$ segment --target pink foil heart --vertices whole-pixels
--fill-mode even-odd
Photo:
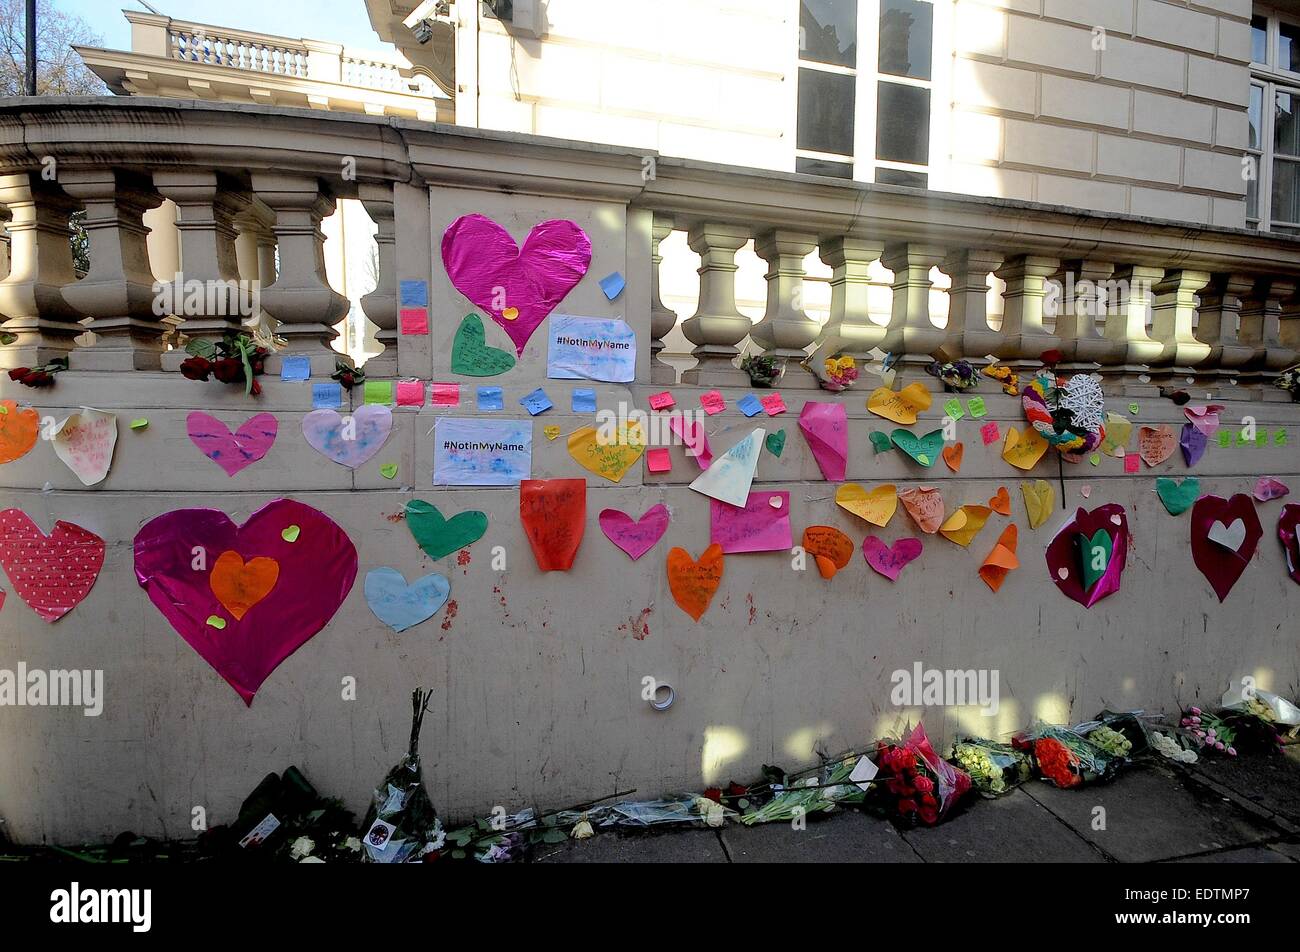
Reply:
[[[577,224],[568,220],[547,220],[534,226],[520,249],[509,233],[496,222],[478,213],[460,217],[446,229],[440,246],[444,265],[451,282],[465,297],[488,314],[510,336],[520,356],[533,332],[587,272],[591,257],[591,240]]]
[[[874,571],[895,582],[904,567],[921,555],[923,548],[922,540],[914,537],[905,537],[898,540],[891,549],[882,539],[870,534],[863,541],[863,553],[867,562]]]
[[[187,432],[191,441],[206,456],[218,465],[230,476],[264,457],[275,441],[278,429],[277,417],[269,413],[259,413],[250,418],[233,434],[223,422],[206,413],[194,410],[187,417]]]
[[[1283,547],[1288,576],[1295,582],[1300,583],[1300,543],[1297,538],[1300,534],[1300,504],[1286,504],[1280,512],[1277,525],[1278,537]]]
[[[1248,565],[1262,536],[1262,529],[1254,503],[1249,495],[1239,493],[1226,500],[1221,496],[1209,495],[1200,497],[1193,507],[1191,517],[1191,544],[1194,563],[1210,583],[1220,601],[1224,601]],[[1216,522],[1230,528],[1238,519],[1244,526],[1244,535],[1238,548],[1231,550],[1210,538],[1212,528]]]
[[[666,506],[658,504],[650,508],[638,521],[620,510],[608,508],[601,511],[598,519],[601,530],[609,540],[636,561],[655,545],[665,533],[670,523],[670,513]]]
[[[48,537],[21,509],[0,510],[0,563],[17,595],[45,621],[53,623],[69,612],[87,596],[98,577],[104,561],[106,548],[104,540],[94,533],[72,523],[57,521]]]
[[[1048,545],[1046,559],[1052,581],[1068,597],[1087,608],[1118,590],[1126,561],[1130,538],[1126,514],[1122,506],[1110,502],[1091,511],[1080,508],[1073,519],[1060,530]],[[1089,587],[1085,588],[1082,557],[1078,541],[1080,535],[1092,539],[1098,531],[1105,531],[1111,538],[1111,554],[1103,574]]]
[[[174,629],[251,705],[255,692],[280,663],[319,632],[335,614],[352,587],[357,571],[357,552],[343,530],[320,511],[293,500],[279,498],[254,513],[239,527],[222,511],[213,509],[181,509],[162,514],[144,525],[134,539],[135,573],[139,584]],[[272,587],[236,619],[213,592],[212,571],[220,558],[230,551],[246,564],[257,558],[274,560],[279,568]],[[291,526],[298,527],[291,543],[282,534]],[[207,623],[213,616],[225,623],[221,629]],[[203,558],[195,568],[199,550]]]
[[[341,417],[336,411],[329,409],[317,409],[305,415],[302,422],[303,434],[308,443],[319,452],[337,463],[354,469],[379,452],[391,432],[392,422],[391,410],[385,405],[369,404],[357,409],[350,418]]]

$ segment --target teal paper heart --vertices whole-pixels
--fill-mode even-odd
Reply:
[[[506,372],[515,365],[515,358],[506,351],[488,346],[483,323],[479,315],[470,312],[462,321],[454,337],[451,358],[451,371],[456,374],[480,377],[490,377]]]
[[[945,442],[942,429],[932,431],[919,438],[907,429],[900,428],[893,431],[891,435],[891,441],[921,465],[927,467],[932,467],[939,458]]]
[[[1113,543],[1110,534],[1104,529],[1099,529],[1090,539],[1082,533],[1077,535],[1084,583],[1083,588],[1085,592],[1089,591],[1098,580],[1104,575],[1112,557]]]
[[[893,444],[888,434],[882,431],[872,431],[870,434],[870,439],[875,453],[881,453],[893,449]]]
[[[765,439],[765,443],[766,447],[771,454],[776,457],[781,457],[786,441],[786,432],[783,428],[778,431],[768,434]]]
[[[1156,492],[1170,515],[1177,516],[1189,509],[1199,497],[1200,493],[1199,478],[1190,476],[1183,479],[1181,483],[1177,483],[1174,479],[1163,477],[1156,478]]]
[[[488,516],[482,511],[465,511],[447,520],[435,506],[422,500],[411,500],[405,507],[407,525],[420,548],[432,559],[439,559],[474,542],[483,536],[488,526]]]

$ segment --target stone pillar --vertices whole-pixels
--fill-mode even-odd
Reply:
[[[1059,259],[1030,255],[1016,255],[1006,260],[996,273],[1005,282],[1003,322],[994,354],[1011,367],[1032,370],[1041,366],[1043,353],[1058,347],[1060,340],[1056,334],[1048,332],[1044,325],[1044,302],[1047,290],[1047,278],[1059,270]]]
[[[1187,376],[1209,353],[1209,346],[1196,339],[1193,328],[1198,293],[1210,280],[1209,272],[1178,269],[1168,271],[1153,288],[1155,298],[1152,309],[1152,324],[1151,335],[1162,347],[1161,352],[1148,361],[1155,377]]]
[[[821,327],[803,311],[804,258],[817,248],[817,235],[775,229],[760,236],[755,243],[756,254],[769,264],[765,277],[767,285],[767,300],[764,318],[750,329],[750,338],[762,347],[766,355],[781,358],[787,365],[792,359],[797,365],[807,357],[807,348],[818,336]],[[781,380],[784,387],[817,387],[816,378],[805,374],[787,374]]]
[[[395,211],[392,188],[389,184],[362,184],[359,189],[359,197],[367,213],[377,226],[375,238],[378,252],[378,275],[375,289],[362,297],[360,303],[365,316],[378,327],[376,338],[384,347],[384,351],[366,361],[366,373],[379,377],[397,376],[397,365],[399,313],[396,272],[396,238]]]
[[[178,328],[186,337],[219,340],[226,332],[237,333],[242,329],[242,314],[249,295],[241,293],[235,243],[235,218],[249,209],[251,200],[230,180],[213,172],[155,172],[154,187],[177,206],[181,270],[169,277],[164,292],[171,304],[170,313],[183,319]],[[179,347],[162,355],[163,370],[176,371],[188,355]]]
[[[1105,338],[1112,343],[1114,349],[1103,356],[1100,374],[1109,380],[1111,389],[1124,389],[1123,377],[1135,377],[1146,372],[1149,361],[1157,357],[1163,349],[1161,344],[1151,339],[1146,332],[1147,317],[1152,301],[1152,287],[1165,274],[1162,268],[1132,265],[1118,268],[1107,286],[1114,290],[1115,299],[1113,304],[1109,303],[1104,333]],[[1128,389],[1133,389],[1131,380]]]
[[[662,303],[660,292],[660,267],[663,259],[659,252],[660,242],[671,234],[673,227],[673,219],[655,214],[652,221],[650,305],[651,319],[651,383],[670,385],[676,382],[676,369],[658,358],[664,346],[663,337],[670,333],[677,323],[677,314]]]
[[[76,321],[81,317],[66,301],[61,289],[75,280],[67,219],[78,206],[65,193],[33,172],[0,175],[0,205],[7,207],[11,216],[7,226],[10,238],[10,266],[8,275],[0,283],[0,330],[16,335],[15,343],[0,347],[0,369],[39,365],[67,355],[75,348],[74,338],[85,331]]]
[[[747,386],[750,378],[731,363],[739,354],[738,344],[749,334],[753,322],[736,309],[734,278],[737,269],[735,254],[749,239],[748,231],[738,225],[704,224],[692,228],[688,234],[688,246],[701,257],[699,302],[695,314],[683,322],[682,329],[685,336],[695,346],[692,352],[699,364],[682,375],[683,384],[705,386]]]
[[[871,286],[870,267],[884,252],[884,242],[848,237],[835,237],[821,241],[819,255],[822,261],[832,269],[830,315],[820,334],[816,347],[810,361],[815,368],[821,366],[827,358],[844,355],[864,363],[872,359],[871,351],[881,344],[888,328],[871,320],[869,302]]]
[[[147,180],[139,176],[106,168],[90,170],[71,170],[61,173],[60,183],[66,192],[82,201],[86,210],[85,228],[89,241],[90,270],[82,279],[63,286],[63,298],[80,313],[93,318],[88,329],[96,335],[96,343],[78,355],[78,369],[106,371],[159,370],[163,334],[168,328],[159,320],[168,314],[162,294],[163,285],[156,281],[150,267],[143,213],[162,204],[162,199]]]
[[[1248,295],[1243,301],[1240,316],[1240,342],[1253,348],[1253,354],[1246,366],[1243,383],[1262,385],[1270,382],[1277,373],[1291,365],[1296,360],[1296,351],[1283,345],[1280,339],[1282,306],[1282,301],[1291,297],[1296,292],[1296,281],[1279,278],[1263,277],[1257,279]]]
[[[281,322],[276,332],[287,341],[284,349],[267,360],[266,371],[270,374],[280,373],[283,354],[309,356],[313,375],[328,376],[336,369],[336,361],[348,359],[329,346],[338,335],[332,326],[348,313],[350,302],[331,288],[326,277],[320,221],[333,212],[335,203],[314,176],[273,173],[254,173],[251,180],[254,193],[276,213],[274,228],[280,254],[280,269],[275,281],[261,292],[262,305],[270,315]]]
[[[1001,334],[989,327],[987,309],[989,286],[988,275],[999,267],[1003,259],[1000,253],[975,250],[960,250],[949,254],[939,268],[950,278],[948,323],[943,344],[938,357],[944,361],[974,360],[977,365],[994,352],[1001,341]]]
[[[1254,347],[1239,341],[1238,330],[1243,297],[1252,291],[1253,280],[1243,275],[1215,274],[1201,293],[1196,332],[1197,338],[1208,346],[1208,353],[1196,367],[1198,374],[1207,374],[1223,384],[1231,384],[1254,355]]]
[[[146,242],[150,268],[155,280],[161,283],[171,282],[177,272],[182,270],[179,235],[177,224],[177,205],[170,200],[164,199],[161,204],[144,212],[142,218],[143,224],[148,230]]]
[[[1104,320],[1106,308],[1114,303],[1107,299],[1102,285],[1115,272],[1112,264],[1084,259],[1065,260],[1051,279],[1061,289],[1057,312],[1055,333],[1059,340],[1058,348],[1062,354],[1060,369],[1071,372],[1092,372],[1099,368],[1107,354],[1118,352],[1116,345],[1104,337],[1098,325],[1099,318]]]
[[[911,243],[894,243],[886,246],[881,261],[893,273],[891,318],[880,346],[880,350],[900,356],[897,366],[900,373],[935,388],[942,387],[936,379],[922,371],[944,344],[945,330],[934,325],[930,314],[931,270],[947,258],[944,249],[935,246]]]

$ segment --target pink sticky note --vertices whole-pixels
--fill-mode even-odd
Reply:
[[[669,424],[670,430],[683,440],[687,455],[694,457],[701,470],[707,469],[713,458],[708,439],[708,435],[700,421],[694,419],[687,422],[682,415],[674,415],[669,418]]]
[[[426,308],[406,308],[400,310],[401,334],[406,335],[427,335],[429,331],[428,324],[428,312]]]
[[[771,393],[760,398],[760,402],[768,416],[774,416],[786,412],[787,409],[780,394],[778,393]]]
[[[719,391],[714,390],[701,394],[699,399],[702,407],[708,415],[713,415],[719,413],[726,409],[726,403]]]
[[[667,448],[648,449],[646,455],[648,469],[652,473],[670,472],[672,468],[670,452]]]
[[[814,401],[806,401],[799,418],[799,426],[826,480],[839,482],[845,479],[848,448],[848,429],[845,405]]]
[[[440,383],[436,382],[431,384],[431,405],[453,407],[459,406],[460,400],[459,383]]]
[[[675,400],[670,392],[665,391],[649,396],[649,403],[652,409],[659,410],[664,410],[669,409],[675,406]]]
[[[1134,452],[1128,452],[1124,457],[1124,472],[1128,474],[1135,474],[1139,472],[1140,457],[1138,453]]]
[[[424,386],[421,381],[398,381],[396,388],[396,401],[398,406],[423,406],[425,397]]]
[[[996,422],[989,421],[982,426],[980,431],[984,445],[990,445],[998,442],[1000,438],[999,428]]]
[[[714,499],[710,500],[711,526],[710,541],[721,545],[724,553],[737,552],[786,551],[792,547],[788,491],[761,491],[749,493],[745,507],[735,507]]]

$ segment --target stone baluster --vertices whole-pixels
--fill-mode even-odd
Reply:
[[[865,363],[873,358],[871,353],[884,339],[888,327],[872,320],[870,314],[871,264],[879,259],[884,250],[883,242],[838,236],[821,241],[819,248],[819,258],[833,270],[830,282],[831,300],[829,318],[822,328],[810,362],[815,367],[820,367],[826,359],[838,356],[848,356]]]
[[[1151,335],[1162,347],[1160,353],[1147,361],[1156,378],[1190,375],[1193,367],[1205,359],[1211,348],[1195,338],[1193,327],[1198,293],[1210,280],[1210,272],[1179,269],[1166,271],[1164,276],[1153,288],[1155,298],[1152,307]]]
[[[1206,357],[1195,367],[1199,374],[1209,374],[1219,381],[1231,383],[1254,356],[1254,346],[1240,342],[1238,331],[1243,298],[1253,289],[1253,279],[1243,275],[1229,274],[1215,274],[1201,293],[1196,332],[1197,338],[1209,347]]]
[[[1114,301],[1108,300],[1104,337],[1113,344],[1113,350],[1104,355],[1101,372],[1103,376],[1112,380],[1111,389],[1122,388],[1122,377],[1144,374],[1149,361],[1157,357],[1163,349],[1162,345],[1149,337],[1146,330],[1148,313],[1151,306],[1153,285],[1165,274],[1162,268],[1132,265],[1116,269],[1108,285],[1114,292]]]
[[[1059,270],[1059,259],[1029,255],[1016,255],[1005,260],[996,273],[1005,283],[1004,300],[1004,316],[997,346],[993,353],[1010,367],[1031,370],[1041,366],[1041,354],[1058,347],[1060,340],[1056,334],[1047,331],[1044,324],[1044,306],[1047,289],[1047,279]]]
[[[766,355],[780,358],[786,365],[792,360],[797,364],[805,360],[808,346],[817,339],[821,327],[803,310],[804,258],[817,248],[817,237],[813,234],[776,230],[765,233],[756,240],[755,253],[769,264],[766,274],[767,300],[764,318],[750,329],[750,338],[763,348]],[[816,377],[801,373],[784,375],[781,382],[784,387],[817,387]]]
[[[10,265],[10,237],[7,228],[11,215],[7,208],[0,207],[0,281],[8,276]]]
[[[739,354],[738,344],[748,335],[753,322],[737,310],[735,300],[736,253],[749,239],[748,231],[740,226],[705,224],[692,228],[688,234],[688,245],[702,259],[698,271],[700,282],[699,302],[695,314],[683,322],[682,329],[685,336],[695,346],[692,352],[699,364],[682,375],[683,384],[748,386],[749,377],[731,363]]]
[[[274,281],[274,253],[275,241],[272,228],[275,218],[274,213],[261,201],[254,199],[247,211],[236,218],[234,223],[237,230],[235,244],[237,267],[242,287],[253,290],[254,294],[245,296],[252,313],[243,320],[244,329],[259,339],[268,341],[272,338],[277,322],[261,306],[261,289]],[[263,250],[268,244],[271,250],[269,271]]]
[[[102,168],[90,170],[66,170],[59,178],[65,192],[82,201],[87,213],[84,226],[89,242],[90,269],[82,279],[63,286],[63,298],[79,313],[93,318],[88,329],[96,335],[96,344],[78,355],[78,369],[108,371],[161,369],[162,335],[168,328],[159,319],[167,314],[162,289],[150,269],[143,213],[163,203],[147,179],[135,174]]]
[[[1052,278],[1061,289],[1057,311],[1055,332],[1060,341],[1058,348],[1062,354],[1060,369],[1070,372],[1090,372],[1097,369],[1105,356],[1115,350],[1115,345],[1103,336],[1097,321],[1103,317],[1107,303],[1101,284],[1112,276],[1115,267],[1111,264],[1083,259],[1064,261]]]
[[[1300,354],[1300,292],[1283,300],[1279,325],[1279,339],[1283,347],[1287,348]]]
[[[1241,376],[1244,383],[1262,385],[1271,381],[1272,377],[1295,361],[1296,351],[1283,345],[1280,339],[1282,303],[1296,292],[1296,281],[1262,276],[1256,280],[1241,308],[1239,338],[1242,343],[1252,347],[1253,353],[1245,368],[1247,372]]]
[[[261,292],[261,304],[270,315],[281,322],[276,332],[287,341],[284,349],[267,360],[266,369],[271,375],[280,371],[284,354],[309,356],[312,375],[330,376],[339,360],[350,360],[329,346],[339,336],[333,326],[349,312],[350,301],[329,286],[325,271],[321,220],[333,212],[335,202],[314,176],[273,173],[253,173],[252,190],[277,214],[273,228],[280,251],[280,269],[275,281]]]
[[[999,267],[1003,259],[999,253],[977,250],[960,250],[950,254],[939,267],[950,279],[948,324],[939,357],[947,362],[965,359],[983,362],[983,358],[994,353],[1001,340],[1001,334],[989,326],[987,308],[989,288],[989,274]]]
[[[660,292],[660,270],[662,259],[659,250],[661,241],[671,234],[673,227],[673,219],[656,214],[652,221],[650,302],[651,324],[651,382],[658,384],[672,384],[676,382],[676,369],[658,358],[664,347],[663,337],[670,333],[677,323],[677,313],[663,304]]]
[[[365,316],[377,326],[376,340],[385,347],[384,352],[367,360],[367,373],[379,377],[397,375],[398,328],[399,316],[396,270],[396,234],[395,207],[391,185],[361,184],[359,191],[359,197],[367,213],[377,226],[375,240],[377,247],[377,284],[374,290],[362,297],[360,303]]]
[[[176,204],[180,251],[180,271],[169,277],[163,290],[170,314],[183,318],[178,330],[188,337],[218,340],[227,333],[238,333],[241,329],[241,301],[247,297],[240,293],[239,275],[235,242],[235,218],[249,209],[251,199],[230,180],[213,172],[154,172],[154,188]],[[188,356],[182,348],[162,354],[162,369],[175,371]]]
[[[885,267],[893,272],[891,318],[880,346],[885,352],[900,356],[897,365],[900,374],[939,387],[938,381],[922,372],[944,343],[945,331],[934,324],[930,314],[931,270],[945,260],[946,252],[942,248],[922,244],[896,243],[887,245],[881,260]]]
[[[74,338],[85,331],[77,322],[80,316],[66,301],[61,290],[75,279],[67,219],[78,206],[69,196],[34,172],[0,175],[0,202],[11,214],[7,227],[10,238],[10,265],[8,274],[0,284],[0,330],[17,336],[13,344],[0,346],[0,368],[40,365],[67,355],[75,348]]]

